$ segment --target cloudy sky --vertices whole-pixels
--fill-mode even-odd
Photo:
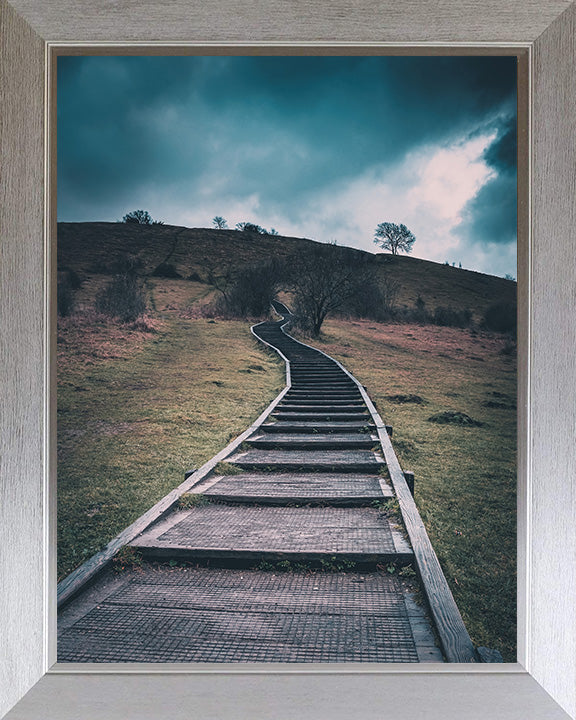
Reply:
[[[385,221],[407,224],[416,237],[412,255],[497,275],[516,274],[516,59],[512,57],[61,57],[58,61],[58,219],[62,221],[114,221],[138,207],[169,224],[208,228],[214,215],[224,216],[231,228],[239,221],[250,221],[285,234],[378,251],[373,241],[376,224]]]

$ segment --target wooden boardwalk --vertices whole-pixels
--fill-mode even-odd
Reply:
[[[228,472],[224,475],[215,461],[191,477],[188,490],[203,501],[190,509],[178,509],[172,500],[160,511],[109,546],[108,556],[126,540],[144,556],[144,567],[117,575],[106,569],[90,585],[82,580],[82,568],[62,589],[63,604],[59,619],[58,660],[64,662],[471,662],[479,661],[436,559],[391,446],[389,435],[363,388],[335,360],[287,336],[282,329],[290,312],[278,302],[275,309],[286,319],[254,326],[253,333],[283,356],[287,363],[288,386],[278,403],[222,455]],[[104,552],[83,573],[87,580],[109,559]],[[415,603],[416,594],[430,603]]]

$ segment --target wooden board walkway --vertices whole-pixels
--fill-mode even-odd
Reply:
[[[401,579],[389,574],[273,572],[253,570],[154,567],[148,566],[138,571],[130,571],[118,576],[105,576],[96,587],[60,612],[58,646],[60,660],[71,662],[181,662],[204,663],[242,662],[274,663],[393,662],[442,662],[442,655],[421,609],[405,592]]]
[[[189,478],[146,522],[134,523],[109,549],[128,543],[145,558],[143,568],[116,577],[106,569],[92,586],[82,586],[82,568],[64,585],[59,627],[58,657],[61,662],[423,662],[476,662],[479,658],[467,634],[441,571],[431,562],[429,540],[415,520],[413,502],[391,446],[386,429],[363,388],[341,365],[322,353],[287,336],[282,328],[290,316],[287,307],[274,303],[283,321],[262,323],[251,329],[255,335],[282,355],[287,365],[288,387],[250,429]],[[187,490],[201,500],[188,509],[177,509],[177,496]],[[88,565],[87,577],[93,577],[95,568],[106,566],[106,551]],[[418,592],[429,600],[433,623],[426,607],[413,601]],[[225,460],[230,473],[219,472],[218,460]],[[421,586],[403,568],[415,568]],[[435,631],[442,647],[434,645]]]

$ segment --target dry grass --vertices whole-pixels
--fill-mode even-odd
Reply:
[[[284,365],[258,347],[245,323],[180,318],[177,311],[165,311],[160,319],[153,320],[154,333],[100,318],[77,316],[60,323],[58,393],[58,574],[61,579],[181,482],[188,467],[199,467],[245,429],[284,386]]]

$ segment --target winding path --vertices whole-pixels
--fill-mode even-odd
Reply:
[[[286,359],[287,387],[249,430],[193,475],[185,483],[109,546],[84,572],[63,583],[58,644],[59,662],[475,662],[479,660],[451,595],[391,445],[388,430],[361,385],[338,362],[287,335],[283,328],[290,320],[290,311],[277,301],[273,305],[283,320],[255,325],[251,332]],[[124,543],[139,549],[146,561],[142,567],[117,576],[105,570],[89,585],[115,552]],[[203,501],[188,509],[179,509],[175,502],[185,490]],[[429,613],[414,600],[418,589],[428,601]]]

